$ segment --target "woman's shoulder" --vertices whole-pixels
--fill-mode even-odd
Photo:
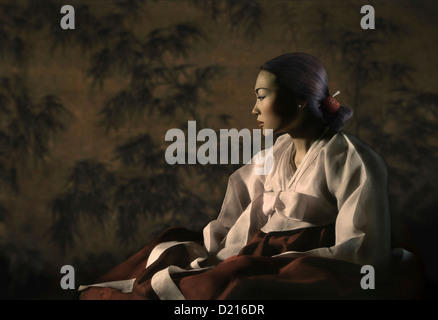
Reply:
[[[368,168],[381,169],[386,172],[386,164],[384,160],[376,150],[369,145],[369,144],[350,132],[344,131],[340,131],[329,136],[325,146],[325,150],[330,159],[345,159],[342,161],[354,161],[358,163],[358,165],[364,165]]]
[[[236,181],[242,181],[255,178],[263,181],[271,170],[274,163],[273,159],[279,157],[292,143],[292,138],[287,134],[283,134],[277,137],[265,137],[265,148],[255,153],[249,162],[245,164],[235,171],[229,176],[229,180]],[[269,138],[272,138],[271,142],[269,142]]]

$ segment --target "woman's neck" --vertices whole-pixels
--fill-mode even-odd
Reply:
[[[287,132],[291,137],[293,141],[296,152],[294,154],[294,159],[293,159],[296,164],[300,164],[306,154],[313,144],[318,138],[322,133],[326,127],[326,124],[319,122],[312,122],[307,124],[307,125],[289,132]]]

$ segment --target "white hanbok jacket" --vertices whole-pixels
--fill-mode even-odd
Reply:
[[[388,265],[391,257],[391,236],[387,186],[387,171],[385,163],[373,150],[355,137],[345,132],[335,133],[326,130],[322,136],[314,142],[297,170],[293,172],[290,160],[294,149],[292,138],[287,134],[280,136],[274,144],[273,155],[273,168],[267,176],[254,174],[255,162],[245,165],[230,176],[226,194],[221,211],[217,219],[211,222],[204,230],[205,245],[210,254],[215,255],[221,260],[237,253],[259,229],[264,232],[284,231],[315,226],[323,226],[335,223],[336,242],[334,246],[316,249],[304,252],[288,252],[280,254],[289,256],[308,255],[324,257],[347,261],[362,265],[366,264],[378,268]]]

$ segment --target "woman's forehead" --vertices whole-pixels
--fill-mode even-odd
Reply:
[[[273,73],[263,70],[261,70],[257,78],[255,88],[256,92],[259,89],[273,89],[277,86],[275,81],[276,77]]]

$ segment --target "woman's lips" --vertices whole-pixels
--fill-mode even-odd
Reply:
[[[257,121],[259,126],[259,127],[263,127],[264,123],[265,122],[260,121]]]

